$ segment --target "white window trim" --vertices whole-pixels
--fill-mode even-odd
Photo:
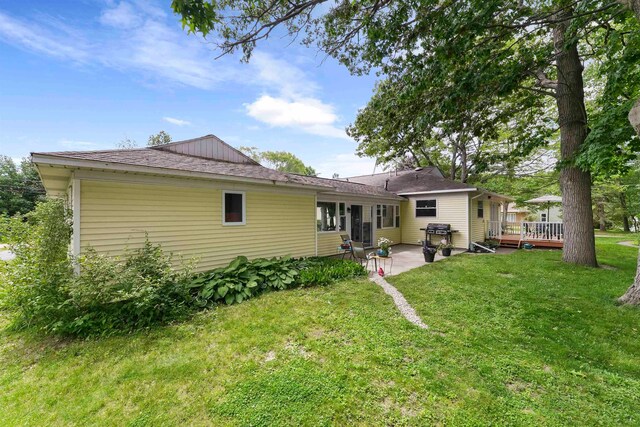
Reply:
[[[380,216],[381,220],[380,221],[381,227],[377,229],[391,229],[398,228],[396,224],[396,216],[399,216],[400,212],[399,211],[400,208],[399,205],[387,204],[380,204]],[[384,218],[382,214],[382,207],[384,206],[391,207],[393,212],[392,216],[393,218],[393,225],[391,226],[385,227],[384,224]],[[376,215],[377,213],[377,205],[376,207]],[[377,217],[376,219],[376,224],[377,222]]]
[[[476,210],[476,218],[479,219],[483,220],[487,218],[485,218],[486,205],[484,204],[484,200],[479,200],[477,201]],[[479,214],[480,209],[480,205],[482,205],[482,211],[483,213],[482,218]]]
[[[343,203],[337,201],[317,200],[316,203],[316,230],[317,234],[346,233],[346,231],[336,230],[328,230],[324,231],[320,230],[317,230],[317,204],[320,203],[333,203],[336,205],[335,208],[336,216],[335,214],[336,220],[336,226],[339,227],[340,218],[339,211],[339,203]],[[347,205],[345,202],[345,214],[346,216],[346,211]]]
[[[242,191],[232,190],[222,190],[222,226],[241,226],[246,225],[246,219],[247,221],[246,212],[246,192]],[[225,205],[226,194],[240,194],[242,197],[242,214],[243,222],[226,222],[225,217],[226,208]]]
[[[418,219],[427,218],[438,218],[439,216],[439,206],[438,199],[436,198],[423,198],[419,199],[416,199],[416,201],[414,209],[414,217]],[[422,209],[417,207],[417,201],[419,201],[420,200],[434,200],[436,203],[435,211],[436,209],[436,215],[434,216],[417,216],[417,213],[418,209]]]

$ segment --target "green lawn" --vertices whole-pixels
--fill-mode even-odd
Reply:
[[[203,425],[427,425],[436,423],[456,425],[640,425],[640,310],[617,307],[613,303],[633,279],[637,249],[617,245],[615,238],[598,239],[599,259],[609,268],[596,270],[563,265],[558,251],[520,251],[511,255],[461,255],[390,279],[433,329],[424,332],[401,318],[387,294],[366,280],[340,283],[329,287],[271,293],[236,306],[224,307],[202,314],[188,322],[133,335],[86,341],[69,341],[41,338],[25,333],[0,332],[0,425],[24,424]]]

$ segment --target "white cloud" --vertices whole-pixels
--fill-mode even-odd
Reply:
[[[310,96],[320,89],[318,85],[314,82],[299,68],[283,60],[274,58],[263,52],[256,51],[251,58],[251,64],[257,84],[269,89],[276,89],[281,96],[289,98],[294,98],[306,96]]]
[[[375,159],[369,158],[362,158],[352,153],[345,153],[341,154],[336,154],[331,156],[327,156],[326,160],[316,165],[313,165],[320,177],[331,178],[334,173],[338,173],[341,179],[352,176],[364,175],[373,173],[375,170]]]
[[[66,148],[75,149],[86,149],[90,148],[97,147],[98,144],[93,142],[86,141],[68,140],[63,140],[59,142],[59,144]]]
[[[263,94],[253,102],[245,105],[247,114],[251,117],[270,126],[297,129],[306,133],[334,138],[348,138],[344,130],[338,127],[339,118],[333,106],[322,101],[315,96],[319,89],[318,85],[314,82],[299,68],[285,61],[274,58],[262,52],[256,52],[251,60],[255,71],[255,82],[264,88],[266,92],[276,91],[278,96]]]
[[[190,126],[191,122],[184,120],[171,117],[163,117],[163,119],[162,120],[171,124],[173,124],[177,126]]]
[[[41,16],[28,20],[21,20],[0,12],[0,37],[10,43],[35,52],[78,63],[105,66],[123,71],[138,71],[143,76],[164,82],[177,83],[203,89],[211,89],[220,82],[239,79],[237,67],[227,61],[214,62],[212,52],[201,38],[193,36],[188,37],[175,20],[169,20],[164,12],[150,3],[139,0],[134,3],[122,1],[101,11],[98,21],[102,24],[91,28],[74,27],[56,18]]]
[[[79,39],[72,43],[67,40],[68,35],[61,35],[49,29],[41,27],[36,24],[20,21],[0,12],[0,34],[8,42],[33,51],[57,58],[71,60],[75,62],[84,62],[88,60],[89,56],[85,49],[85,43]]]
[[[105,25],[111,26],[117,28],[121,28],[128,29],[137,26],[142,22],[139,16],[135,11],[134,7],[130,4],[125,2],[120,2],[116,7],[107,9],[103,11],[100,17],[100,22]]]

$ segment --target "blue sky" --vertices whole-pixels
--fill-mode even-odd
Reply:
[[[188,35],[181,28],[178,17],[172,13],[168,1],[138,0],[119,1],[97,0],[54,1],[0,0],[0,154],[20,158],[34,151],[87,150],[113,148],[126,137],[144,146],[149,135],[165,129],[176,141],[213,133],[234,146],[247,145],[266,150],[291,151],[328,178],[334,171],[343,176],[372,173],[374,165],[373,159],[360,159],[354,155],[356,144],[345,135],[344,127],[353,121],[358,108],[367,103],[375,82],[374,76],[357,77],[349,75],[345,68],[317,52],[276,36],[259,46],[250,64],[242,64],[238,55],[215,60],[216,53],[211,45],[198,36]]]

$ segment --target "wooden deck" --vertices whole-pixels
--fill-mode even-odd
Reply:
[[[539,239],[537,238],[521,240],[521,236],[518,234],[503,234],[499,240],[500,245],[506,247],[522,247],[522,244],[527,243],[534,245],[534,247],[545,248],[563,248],[563,240],[559,239]]]

